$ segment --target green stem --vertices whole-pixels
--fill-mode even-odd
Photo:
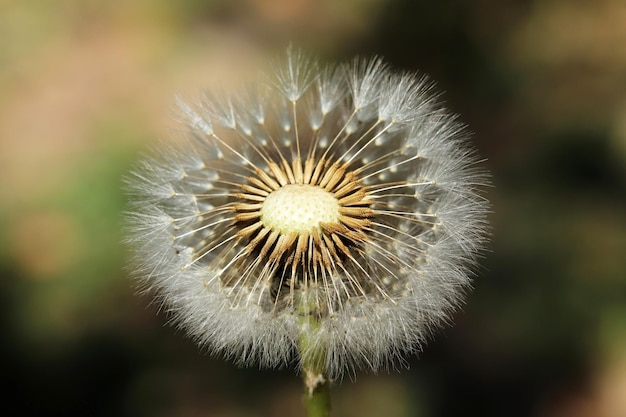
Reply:
[[[327,380],[316,385],[311,393],[307,381],[307,372],[305,369],[304,374],[305,381],[304,388],[305,386],[304,400],[307,417],[328,417],[330,414],[331,403],[330,402],[330,382]]]
[[[326,360],[326,352],[323,346],[316,343],[315,336],[318,331],[320,326],[314,306],[313,300],[307,299],[307,292],[303,292],[300,302],[300,330],[299,349],[302,362],[302,373],[304,385],[304,401],[307,414],[307,417],[329,417],[331,406],[330,397],[330,381],[325,374]]]

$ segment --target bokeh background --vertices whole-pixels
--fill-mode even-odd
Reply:
[[[493,203],[493,239],[464,310],[455,315],[455,326],[442,330],[406,370],[375,376],[362,374],[337,386],[333,394],[335,416],[455,416],[626,417],[626,4],[621,0],[344,0],[186,0],[182,1],[0,0],[0,373],[3,377],[3,408],[28,416],[301,416],[300,381],[291,370],[273,371],[238,368],[218,358],[209,357],[167,323],[167,317],[137,293],[126,271],[120,223],[126,204],[121,179],[143,150],[169,135],[174,93],[195,99],[205,87],[235,85],[292,42],[328,60],[344,60],[356,55],[382,54],[397,69],[427,72],[445,92],[446,103],[470,126],[495,186],[487,191]]]

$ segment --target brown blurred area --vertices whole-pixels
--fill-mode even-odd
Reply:
[[[410,369],[379,376],[363,375],[343,381],[334,392],[335,416],[453,416],[626,417],[626,7],[622,0],[483,0],[471,1],[360,0],[120,1],[63,0],[55,1],[4,1],[0,1],[0,306],[2,368],[8,382],[5,405],[26,415],[107,416],[302,416],[299,381],[291,370],[271,371],[243,369],[206,355],[167,324],[167,317],[145,297],[139,297],[124,267],[126,255],[122,245],[121,218],[126,205],[122,178],[142,151],[169,136],[176,127],[170,119],[174,93],[194,99],[204,88],[236,86],[292,43],[329,60],[344,60],[356,55],[382,55],[398,69],[427,72],[445,92],[444,100],[475,133],[475,143],[492,174],[493,240],[463,312],[416,357],[409,360]]]

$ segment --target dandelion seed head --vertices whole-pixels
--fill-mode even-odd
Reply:
[[[178,98],[179,119],[189,130],[177,146],[167,147],[140,162],[129,179],[133,203],[128,219],[128,242],[133,245],[136,273],[145,289],[155,293],[178,325],[203,346],[241,363],[272,367],[301,362],[323,348],[325,373],[332,378],[364,368],[375,371],[402,362],[403,355],[420,349],[431,331],[447,321],[468,288],[473,267],[486,242],[486,213],[489,205],[480,191],[488,182],[461,124],[437,103],[429,80],[409,74],[396,75],[379,59],[358,59],[342,66],[322,66],[298,51],[289,50],[285,61],[257,83],[231,95],[208,94],[192,106]],[[308,348],[297,351],[302,336],[311,341]],[[316,325],[302,321],[303,317],[312,317]]]

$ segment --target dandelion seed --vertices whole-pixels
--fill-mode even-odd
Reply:
[[[134,244],[136,267],[145,287],[156,292],[177,323],[201,344],[240,363],[274,367],[290,363],[311,364],[317,372],[305,375],[312,380],[338,377],[364,367],[373,371],[401,361],[403,356],[420,348],[433,328],[445,322],[470,284],[470,272],[485,242],[487,202],[479,192],[487,181],[460,123],[434,100],[430,81],[409,75],[394,75],[380,59],[358,60],[346,65],[322,67],[297,52],[289,52],[286,64],[252,88],[225,98],[207,95],[198,105],[178,104],[189,133],[178,144],[143,162],[129,181],[134,195],[129,240]]]

